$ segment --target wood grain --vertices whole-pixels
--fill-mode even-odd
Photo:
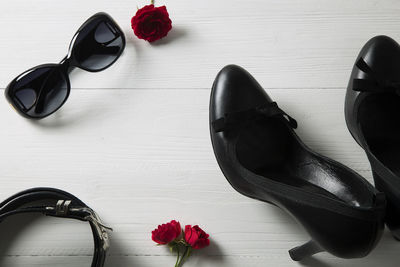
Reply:
[[[308,236],[288,215],[273,206],[241,196],[232,189],[217,166],[210,143],[208,124],[208,105],[211,84],[218,71],[226,64],[235,63],[247,68],[281,107],[299,121],[298,134],[311,148],[352,168],[372,182],[369,164],[364,153],[351,137],[345,125],[343,111],[345,89],[356,54],[368,38],[384,33],[400,40],[399,15],[400,3],[396,1],[314,0],[192,1],[182,0],[156,1],[157,6],[166,3],[175,27],[166,39],[152,45],[135,38],[130,30],[130,19],[137,7],[145,5],[148,1],[106,0],[89,1],[18,0],[0,2],[0,88],[5,88],[10,80],[27,68],[46,62],[56,62],[64,56],[73,34],[86,18],[98,11],[107,11],[116,19],[127,35],[127,50],[114,66],[100,73],[88,73],[77,70],[70,75],[73,89],[69,100],[59,112],[45,120],[34,122],[22,118],[11,109],[4,98],[0,98],[0,161],[1,179],[0,200],[26,188],[42,186],[58,187],[76,195],[96,210],[107,224],[113,227],[112,246],[105,266],[173,266],[174,258],[167,249],[155,246],[150,239],[150,232],[157,224],[178,218],[183,224],[199,224],[212,236],[212,246],[196,253],[185,266],[315,266],[329,267],[340,266],[398,266],[400,243],[394,241],[388,231],[371,255],[364,259],[344,260],[323,253],[300,264],[291,261],[286,251],[308,240]],[[86,223],[31,215],[14,217],[3,222],[0,228],[0,266],[89,266],[93,247],[90,230]]]
[[[192,266],[209,266],[214,260],[221,261],[218,266],[238,266],[246,262],[259,266],[272,261],[279,267],[294,264],[288,259],[287,250],[307,240],[307,236],[293,220],[275,207],[242,196],[235,192],[226,181],[219,169],[213,155],[208,132],[208,112],[209,90],[135,90],[115,89],[111,90],[75,90],[67,104],[54,116],[38,122],[30,122],[20,117],[0,98],[0,123],[9,127],[0,133],[0,147],[8,149],[0,157],[3,185],[0,194],[1,200],[22,189],[37,186],[50,186],[62,188],[79,196],[102,215],[104,221],[113,226],[111,257],[114,262],[109,266],[125,266],[130,259],[140,262],[140,266],[155,266],[154,259],[160,260],[167,265],[172,265],[173,260],[166,249],[155,246],[150,239],[150,231],[159,223],[175,218],[185,223],[198,223],[211,233],[213,246],[201,253],[207,260],[191,260]],[[267,90],[280,106],[297,119],[300,125],[298,132],[307,144],[317,151],[344,163],[370,179],[369,165],[363,153],[347,131],[342,113],[344,91],[335,89],[313,90],[285,89]],[[20,218],[14,218],[8,226],[0,228],[0,236],[9,236],[12,243],[4,243],[0,250],[5,256],[4,260],[9,264],[18,256],[18,262],[34,255],[36,261],[50,265],[55,261],[50,256],[72,256],[78,261],[90,255],[93,247],[88,226],[82,223],[51,218],[29,220],[23,225]],[[354,261],[354,266],[361,264],[369,266],[371,256],[375,262],[388,256],[396,257],[399,245],[387,235],[381,245],[383,249],[378,250],[366,260]],[[320,258],[338,266],[344,262],[322,253]]]
[[[219,1],[206,0],[198,1],[178,0],[158,1],[159,6],[166,2],[173,21],[174,28],[166,39],[152,45],[135,38],[130,27],[130,19],[135,12],[137,6],[144,6],[148,1],[117,0],[111,3],[105,0],[88,1],[72,0],[67,1],[39,0],[33,2],[20,0],[11,2],[3,0],[0,4],[1,13],[0,20],[1,29],[0,42],[0,87],[5,87],[11,79],[28,68],[42,63],[57,62],[63,58],[74,33],[88,17],[98,11],[106,11],[112,15],[125,31],[127,38],[127,48],[122,58],[111,68],[104,72],[93,74],[77,71],[72,83],[75,88],[208,88],[219,69],[230,63],[240,64],[259,77],[263,85],[272,88],[344,88],[356,56],[362,45],[374,35],[386,34],[400,40],[399,16],[400,2],[395,0],[386,1],[328,0],[287,0]]]

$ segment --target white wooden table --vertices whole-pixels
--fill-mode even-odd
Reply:
[[[93,207],[114,230],[106,266],[118,267],[141,266],[173,266],[175,258],[166,248],[154,246],[149,233],[158,224],[177,218],[183,224],[200,224],[211,236],[212,246],[195,254],[184,266],[224,266],[228,267],[257,266],[398,266],[400,246],[386,231],[376,250],[364,259],[344,260],[322,253],[302,263],[291,262],[287,250],[306,241],[309,237],[289,216],[273,206],[241,196],[231,188],[218,167],[211,148],[208,126],[208,107],[210,88],[217,72],[226,64],[235,63],[248,69],[280,105],[299,121],[298,133],[311,148],[350,166],[372,182],[370,168],[363,152],[353,140],[345,126],[343,111],[345,89],[355,57],[364,43],[375,35],[386,34],[400,41],[400,4],[399,0],[383,1],[330,0],[259,0],[255,1],[175,0],[165,1],[173,21],[173,29],[167,38],[153,45],[136,38],[130,28],[130,17],[147,1],[117,0],[66,1],[44,0],[2,0],[0,4],[0,87],[2,92],[11,79],[28,68],[42,63],[57,62],[65,55],[72,36],[84,20],[98,11],[106,11],[114,17],[126,33],[128,46],[119,61],[108,70],[95,74],[82,71],[74,71],[71,76],[72,88],[70,99],[59,112],[45,120],[33,122],[20,117],[8,105],[4,97],[0,97],[0,200],[27,188],[42,186],[56,187],[73,193]],[[12,267],[17,266],[90,266],[93,246],[88,224],[75,221],[36,216],[19,216],[2,223],[0,229],[0,266]],[[163,5],[164,1],[157,1],[155,5]]]

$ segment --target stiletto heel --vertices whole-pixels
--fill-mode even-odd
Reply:
[[[341,164],[314,152],[303,143],[294,130],[297,126],[297,122],[278,106],[250,74],[238,66],[230,65],[221,70],[213,84],[210,102],[210,133],[214,152],[221,170],[233,188],[242,194],[266,202],[271,203],[292,215],[310,235],[311,241],[289,251],[290,256],[297,261],[321,251],[325,251],[342,258],[357,258],[366,256],[375,246],[380,239],[383,229],[384,212],[386,205],[384,196],[358,174]]]
[[[304,258],[311,256],[317,253],[325,251],[322,247],[320,247],[317,243],[312,240],[311,240],[306,243],[300,246],[298,246],[289,250],[289,254],[292,260],[296,261],[300,261]]]

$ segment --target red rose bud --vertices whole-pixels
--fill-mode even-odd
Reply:
[[[165,6],[155,7],[151,4],[143,7],[137,11],[136,15],[132,18],[131,23],[132,28],[135,34],[139,39],[143,39],[147,41],[152,42],[160,39],[166,36],[172,28],[172,23],[169,17],[169,15]]]
[[[198,225],[193,226],[193,227],[190,225],[186,225],[185,228],[185,241],[194,249],[200,249],[205,247],[209,245],[210,243],[209,239],[209,235],[202,230]]]
[[[181,235],[181,227],[180,223],[174,220],[171,221],[171,222],[164,224],[158,226],[158,228],[152,231],[152,240],[157,243],[160,244],[164,245],[169,243],[173,241]]]

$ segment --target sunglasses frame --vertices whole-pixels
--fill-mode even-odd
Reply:
[[[22,116],[29,119],[39,120],[47,117],[51,115],[60,109],[65,103],[69,97],[71,89],[71,85],[69,77],[69,74],[73,69],[78,68],[90,72],[99,72],[105,70],[111,66],[119,59],[122,54],[124,50],[126,45],[126,41],[125,36],[122,30],[119,26],[111,16],[104,12],[100,12],[95,14],[86,20],[80,27],[74,35],[70,43],[67,54],[64,58],[60,63],[52,63],[42,64],[29,69],[19,75],[11,81],[5,90],[5,96],[8,101],[13,108],[15,110]],[[67,91],[65,98],[61,104],[57,108],[51,112],[45,115],[41,116],[32,116],[21,110],[15,102],[16,100],[8,93],[20,79],[28,74],[42,68],[52,68],[59,71],[59,72],[63,77],[66,81]],[[114,60],[104,67],[99,69],[90,69],[83,66],[78,62],[75,56],[74,51],[74,45],[76,40],[78,36],[84,28],[97,19],[103,17],[105,22],[109,21],[118,32],[121,38],[121,48],[119,53]],[[35,102],[35,104],[39,98],[37,96]]]

